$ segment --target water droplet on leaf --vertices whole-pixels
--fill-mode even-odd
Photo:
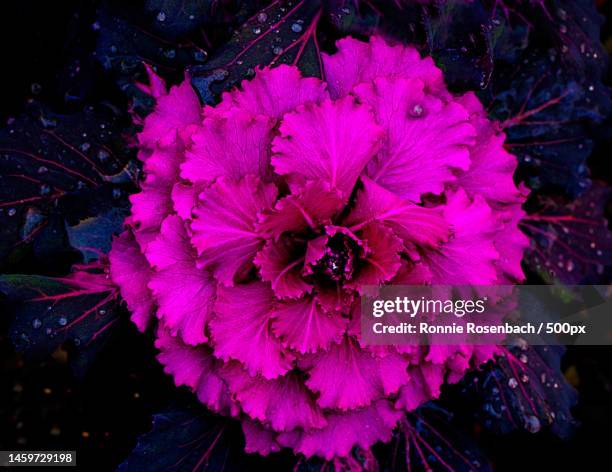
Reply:
[[[530,415],[525,418],[525,429],[530,432],[532,433],[536,433],[540,430],[541,426],[539,419],[537,417]]]
[[[410,111],[410,115],[414,117],[418,117],[422,116],[424,110],[423,109],[422,105],[418,104],[415,104]]]

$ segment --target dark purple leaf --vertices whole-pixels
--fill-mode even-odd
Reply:
[[[244,21],[258,6],[258,2],[246,2],[227,0],[203,1],[149,0],[143,5],[104,1],[98,9],[95,27],[97,34],[96,55],[99,62],[130,100],[132,110],[141,115],[147,115],[154,101],[136,86],[136,82],[146,82],[147,76],[143,63],[147,63],[162,77],[172,83],[183,80],[185,71],[192,66],[206,63],[210,50],[227,41],[231,25]]]
[[[118,471],[127,472],[148,470],[173,472],[224,471],[249,471],[244,462],[243,443],[240,430],[235,421],[211,414],[198,404],[183,407],[176,407],[154,415],[152,430],[139,438],[135,448],[127,459],[119,466]]]
[[[231,4],[232,2],[225,0],[146,0],[144,9],[146,14],[149,19],[154,32],[162,35],[162,37],[175,38],[191,33],[204,23],[211,21],[215,11],[223,14],[224,4]]]
[[[591,184],[586,160],[591,153],[593,129],[610,114],[611,106],[609,93],[596,78],[588,79],[574,76],[561,66],[561,59],[554,55],[549,58],[534,55],[526,58],[515,69],[513,74],[507,70],[509,79],[493,78],[489,92],[492,99],[483,98],[492,116],[501,122],[501,127],[507,134],[507,148],[519,158],[518,177],[534,190],[561,190],[574,197],[585,191]]]
[[[612,278],[612,235],[606,219],[606,210],[612,198],[612,189],[596,181],[588,191],[572,202],[559,197],[541,197],[534,202],[535,208],[531,209],[531,214],[521,222],[522,230],[531,237],[531,248],[527,251],[524,261],[528,268],[541,276],[545,281],[569,284],[585,284],[608,283]]]
[[[317,35],[317,27],[323,11],[323,7],[320,1],[301,0],[294,2],[276,0],[247,20],[234,34],[231,40],[217,51],[205,65],[192,67],[192,82],[198,91],[202,100],[207,103],[213,103],[220,92],[236,85],[244,79],[252,76],[256,67],[280,64],[293,64],[298,66],[305,75],[321,77],[322,72]]]
[[[369,0],[358,3],[363,15],[377,16],[380,28],[406,42],[415,44],[424,54],[431,55],[444,72],[445,79],[450,88],[457,91],[476,90],[493,118],[500,121],[508,136],[508,147],[519,159],[518,178],[534,190],[561,191],[574,198],[590,186],[587,158],[591,155],[593,138],[612,111],[610,91],[602,82],[607,55],[599,39],[602,19],[591,0],[581,0],[468,2],[461,0],[451,0],[421,4],[417,2],[384,2]],[[351,25],[362,28],[363,21],[355,21]]]
[[[434,471],[471,472],[491,470],[490,464],[478,446],[471,434],[457,427],[454,423],[452,414],[439,406],[434,402],[429,402],[403,418],[390,444],[380,446],[377,455],[380,459],[379,465],[380,469],[395,472],[405,472],[423,470]]]
[[[6,314],[12,318],[10,337],[16,349],[31,358],[42,359],[54,352],[59,347],[68,344],[68,348],[75,351],[74,364],[77,373],[83,373],[100,349],[105,343],[119,320],[117,311],[118,291],[98,263],[78,269],[65,278],[55,278],[33,275],[0,275],[0,292],[5,296]]]
[[[182,75],[185,64],[206,60],[207,54],[204,49],[191,42],[179,43],[153,30],[153,24],[160,21],[153,14],[145,16],[143,11],[135,11],[128,17],[130,10],[117,12],[111,7],[100,9],[96,26],[98,30],[98,38],[96,52],[98,59],[106,70],[112,72],[120,80],[120,84],[126,85],[137,74],[147,77],[141,63],[145,62],[157,68],[160,73]]]
[[[587,161],[592,149],[592,140],[602,122],[612,112],[612,103],[609,90],[602,82],[606,66],[606,54],[599,40],[602,19],[591,0],[557,0],[550,2],[499,2],[499,9],[505,18],[509,18],[512,29],[528,27],[524,52],[515,58],[501,56],[497,47],[494,52],[495,68],[492,74],[490,86],[480,94],[492,116],[502,121],[502,128],[507,132],[509,149],[519,158],[518,178],[535,190],[559,190],[574,198],[587,189],[590,183]],[[511,47],[510,52],[519,49]]]
[[[74,226],[82,219],[94,216],[101,212],[108,212],[114,207],[127,208],[126,194],[134,188],[138,170],[122,134],[125,128],[122,116],[111,106],[86,107],[83,111],[68,115],[59,115],[36,103],[32,103],[24,114],[10,121],[0,132],[0,265],[7,272],[34,250],[37,260],[52,252],[67,253],[70,249],[64,228],[65,224]],[[96,236],[109,241],[116,227],[106,227],[107,231]]]
[[[127,209],[121,208],[112,208],[108,212],[95,216],[84,219],[74,226],[67,225],[66,229],[70,245],[74,248],[79,250],[82,254],[84,262],[90,262],[99,258],[110,251],[112,240],[108,236],[113,234],[117,234],[122,231],[124,220],[128,213]]]
[[[562,375],[560,363],[565,348],[558,346],[529,346],[525,345],[508,349],[505,357],[484,367],[482,372],[467,376],[463,383],[463,392],[469,401],[474,402],[479,408],[478,416],[485,427],[499,433],[507,433],[518,429],[534,433],[546,428],[561,437],[567,437],[575,424],[571,414],[571,409],[577,401],[577,393],[568,383]]]

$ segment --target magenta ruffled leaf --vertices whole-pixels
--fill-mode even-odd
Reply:
[[[10,337],[16,349],[34,359],[43,359],[61,346],[74,353],[71,360],[76,373],[82,375],[119,324],[118,299],[118,291],[104,273],[90,266],[90,271],[78,271],[65,278],[55,278],[33,275],[4,275],[0,277],[0,293],[6,297],[6,313],[11,319]]]
[[[612,198],[612,189],[601,182],[594,182],[593,186],[576,200],[568,202],[564,198],[542,197],[533,203],[535,207],[521,224],[522,229],[531,239],[531,245],[526,254],[524,261],[527,267],[546,281],[556,281],[566,284],[593,284],[610,279],[612,275],[612,232],[609,228],[606,211]]]

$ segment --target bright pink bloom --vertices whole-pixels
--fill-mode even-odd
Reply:
[[[110,255],[112,275],[142,331],[153,315],[157,316],[159,358],[178,385],[188,385],[210,409],[242,420],[248,452],[270,453],[283,447],[329,459],[389,439],[400,415],[439,395],[442,383],[458,381],[470,369],[493,357],[496,348],[465,346],[423,348],[404,346],[372,349],[359,344],[359,295],[366,284],[493,284],[522,280],[520,261],[527,241],[518,228],[524,196],[511,179],[517,163],[503,147],[505,137],[489,119],[475,95],[454,96],[446,90],[440,69],[409,46],[391,46],[378,36],[365,43],[349,38],[338,41],[338,53],[323,58],[326,81],[302,77],[294,66],[260,70],[238,89],[225,93],[219,106],[201,108],[188,81],[166,93],[154,78],[158,106],[139,135],[140,153],[146,176],[140,193],[133,196],[128,228],[115,242]]]

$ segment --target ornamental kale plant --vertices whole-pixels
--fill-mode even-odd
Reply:
[[[377,35],[364,42],[349,37],[338,42],[336,54],[323,55],[324,80],[303,77],[295,66],[258,69],[253,79],[224,94],[219,105],[202,107],[188,81],[167,91],[153,73],[150,88],[158,102],[139,135],[139,155],[146,175],[140,192],[131,197],[132,206],[126,229],[114,242],[110,255],[110,273],[133,313],[133,320],[142,331],[156,316],[159,359],[178,384],[192,387],[201,402],[218,413],[237,417],[242,422],[247,451],[267,454],[286,446],[309,457],[315,455],[329,460],[389,439],[402,414],[439,395],[442,383],[459,381],[468,368],[477,368],[497,352],[494,346],[407,346],[372,348],[360,344],[360,295],[368,284],[487,284],[517,282],[524,278],[519,262],[528,240],[518,228],[525,196],[512,180],[517,160],[503,148],[505,134],[489,119],[475,94],[453,95],[446,89],[441,70],[410,46],[391,45]]]

